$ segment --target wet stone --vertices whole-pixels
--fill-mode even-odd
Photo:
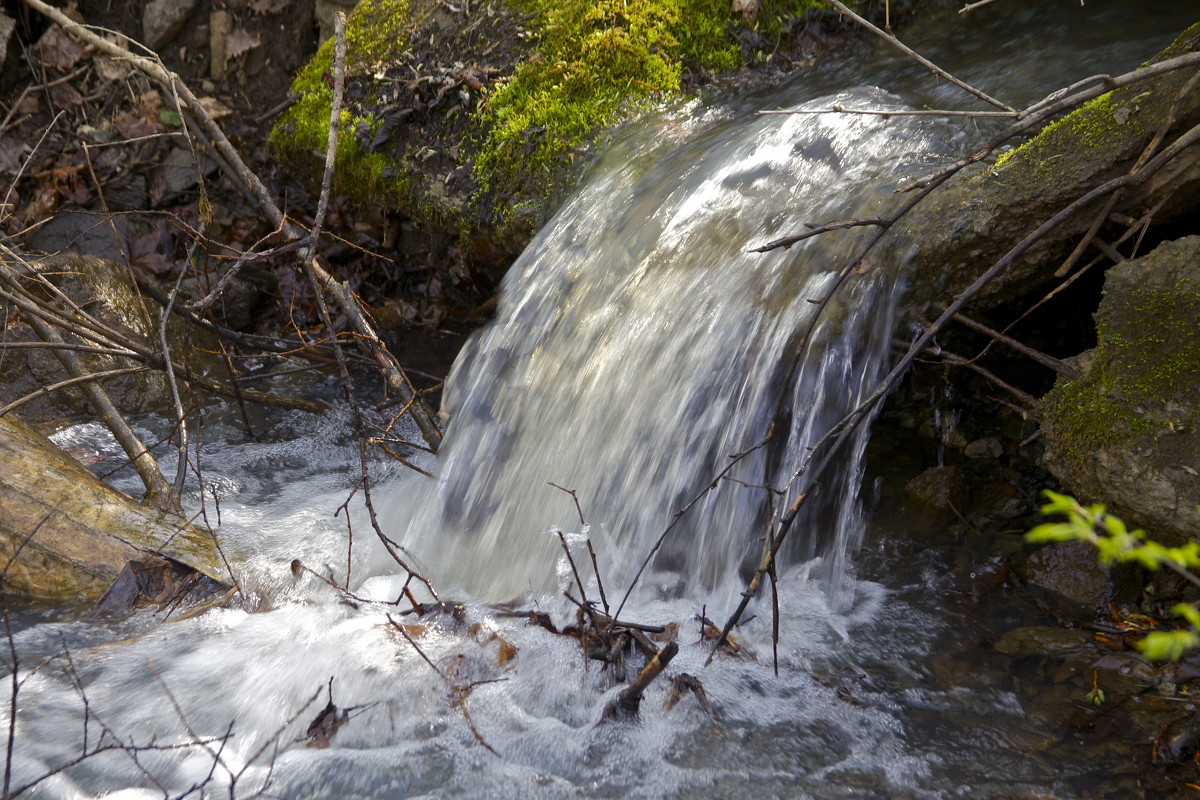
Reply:
[[[756,772],[802,775],[831,766],[847,758],[852,751],[850,734],[834,723],[826,720],[817,720],[807,724],[780,724],[764,727],[735,726],[730,728],[704,727],[681,735],[666,752],[665,759],[671,764],[687,769],[707,769],[726,758],[731,747],[741,754],[746,768]]]
[[[1089,609],[1101,606],[1111,599],[1113,588],[1110,571],[1099,563],[1094,547],[1087,543],[1074,541],[1048,545],[1031,554],[1027,563],[1026,579],[1028,583],[1051,592],[1070,602]]]
[[[961,469],[955,465],[929,468],[907,483],[904,488],[910,496],[929,506],[936,508],[945,508],[953,505],[958,506],[962,505],[967,495],[967,491]]]
[[[964,454],[969,458],[979,459],[990,458],[997,458],[1004,454],[1004,448],[1001,442],[996,438],[992,437],[987,437],[970,442],[963,449]]]
[[[993,645],[997,651],[1013,658],[1021,658],[1034,655],[1051,656],[1066,656],[1090,647],[1095,637],[1089,631],[1048,626],[1029,626],[1007,632]]]

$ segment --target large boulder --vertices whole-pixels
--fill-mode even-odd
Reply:
[[[1200,235],[1164,243],[1146,256],[1116,265],[1107,274],[1103,298],[1096,316],[1098,346],[1073,360],[1078,373],[1074,378],[1061,377],[1044,400],[1043,427],[1046,464],[1081,501],[1106,503],[1112,512],[1145,529],[1154,537],[1169,542],[1200,538],[1200,384]]]
[[[773,76],[802,59],[803,42],[819,41],[823,35],[815,14],[835,25],[844,24],[818,0],[732,3],[728,0],[664,0],[633,3],[585,0],[478,0],[454,4],[431,0],[363,0],[348,18],[346,100],[335,173],[339,188],[363,200],[375,201],[410,216],[427,237],[436,233],[457,240],[458,252],[469,261],[479,240],[511,253],[519,252],[570,189],[596,136],[637,110],[675,99],[713,79],[754,65]],[[327,141],[331,100],[333,41],[327,41],[292,84],[300,99],[278,122],[270,138],[273,149],[297,172],[319,179]],[[917,0],[891,0],[892,20],[917,5]],[[851,2],[866,13],[882,17],[883,3]]]

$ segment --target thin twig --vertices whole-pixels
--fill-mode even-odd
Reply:
[[[897,48],[937,75],[947,80],[980,99],[1006,112],[1015,113],[1014,109],[953,76],[899,41],[896,37],[874,25],[851,10],[838,0],[829,0],[830,4],[841,13],[849,17]]]

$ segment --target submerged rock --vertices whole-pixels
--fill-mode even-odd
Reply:
[[[1102,502],[1133,526],[1144,527],[1152,537],[1173,542],[1200,536],[1200,403],[1200,338],[1196,335],[1200,314],[1200,235],[1165,243],[1142,258],[1120,264],[1109,271],[1097,316],[1098,347],[1074,359],[1078,375],[1070,380],[1062,376],[1044,400],[1045,461],[1053,473],[1084,502]]]

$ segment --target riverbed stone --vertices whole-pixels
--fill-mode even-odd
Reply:
[[[904,487],[908,495],[933,508],[942,509],[962,506],[967,497],[968,492],[961,467],[952,465],[929,468],[908,482]]]
[[[964,453],[968,458],[979,459],[990,459],[1000,457],[1004,452],[1004,446],[996,437],[987,437],[972,441],[964,447]]]
[[[151,50],[157,50],[170,42],[181,32],[189,17],[196,8],[198,0],[152,0],[146,5],[143,15],[143,32],[144,42]]]
[[[1113,588],[1110,571],[1099,562],[1095,548],[1088,543],[1072,541],[1056,544],[1050,544],[1032,553],[1028,558],[1025,577],[1028,584],[1040,587],[1057,595],[1082,609],[1088,610],[1101,607],[1112,598]]]
[[[1082,502],[1102,502],[1130,525],[1144,528],[1151,537],[1173,545],[1200,536],[1200,329],[1200,235],[1164,243],[1144,257],[1122,263],[1109,271],[1097,316],[1097,347],[1072,361],[1078,373],[1074,378],[1061,377],[1044,400],[1043,426],[1046,465]]]
[[[1082,651],[1092,645],[1094,637],[1090,631],[1049,626],[1028,626],[1008,631],[997,640],[994,647],[997,651],[1013,658],[1020,658],[1036,655],[1060,657]]]

